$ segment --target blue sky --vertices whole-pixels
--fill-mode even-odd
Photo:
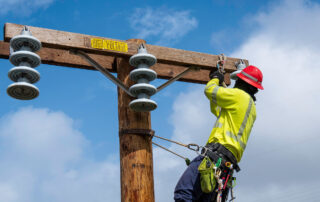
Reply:
[[[2,7],[9,9],[6,13],[2,13],[0,17],[2,24],[8,22],[59,30],[124,40],[143,36],[147,43],[163,45],[175,48],[217,54],[230,52],[237,46],[229,43],[229,36],[237,45],[242,41],[233,35],[241,35],[243,34],[232,34],[235,30],[239,30],[243,23],[244,17],[248,17],[263,6],[249,1],[245,4],[234,1],[229,3],[210,1],[200,4],[193,1],[184,1],[184,3],[171,3],[167,1],[157,1],[153,2],[143,1],[129,1],[125,2],[111,1],[95,1],[91,4],[80,1],[49,1],[39,5],[38,1],[31,1],[22,11],[19,5],[25,1],[16,1],[12,6],[3,4]],[[12,99],[5,95],[5,88],[12,82],[5,76],[12,65],[7,61],[1,61],[8,68],[2,68],[1,75],[5,79],[2,85],[4,101],[10,103],[2,113],[26,106],[43,107],[53,110],[61,110],[74,119],[79,121],[80,130],[95,144],[104,145],[96,152],[95,157],[118,149],[117,144],[110,143],[110,139],[106,139],[105,130],[110,138],[117,132],[117,127],[109,127],[117,125],[117,102],[116,87],[110,82],[97,72],[66,68],[62,67],[52,68],[55,66],[41,65],[38,69],[41,74],[41,79],[37,85],[40,89],[41,95],[38,99],[26,102]],[[153,127],[158,131],[165,123],[170,130],[160,132],[164,135],[170,135],[172,128],[169,120],[175,95],[185,88],[190,85],[183,83],[176,83],[155,97],[159,104],[159,110],[153,111]],[[182,20],[192,21],[179,28],[188,30],[176,35],[174,28],[167,37],[163,36],[164,29],[170,29],[173,25],[168,21],[157,22],[166,26],[152,34],[143,34],[144,24],[138,23],[134,24],[133,20],[136,16],[140,19],[144,17],[144,12],[155,12],[158,16],[155,21],[168,15],[173,18],[181,16]],[[231,48],[226,49],[223,45],[214,46],[211,36],[215,33],[223,32],[228,29],[226,38],[219,38]],[[151,30],[155,27],[146,27]],[[3,39],[3,32],[0,36]]]
[[[265,90],[258,93],[257,110],[258,118],[254,128],[246,151],[240,165],[243,169],[238,175],[238,184],[236,194],[238,201],[316,201],[320,195],[314,187],[319,187],[320,177],[312,175],[299,176],[304,168],[310,173],[317,173],[319,168],[319,142],[318,138],[319,88],[315,83],[320,74],[318,57],[320,44],[319,40],[320,6],[319,1],[296,0],[266,1],[204,0],[200,2],[188,0],[182,1],[112,1],[14,0],[8,1],[0,0],[0,21],[2,25],[7,22],[124,40],[132,38],[143,37],[148,43],[176,48],[213,54],[225,53],[229,56],[248,59],[251,63],[261,68],[264,73],[264,82]],[[31,101],[21,101],[10,98],[6,93],[7,86],[12,83],[6,75],[12,66],[9,61],[0,59],[0,67],[0,143],[0,201],[16,202],[59,201],[120,201],[118,137],[117,96],[116,87],[99,72],[62,67],[42,65],[37,68],[41,75],[41,79],[36,85],[40,90],[40,97]],[[203,94],[203,85],[176,82],[152,98],[158,103],[158,108],[152,114],[152,125],[157,134],[187,143],[205,144],[215,119],[209,112],[209,105]],[[156,201],[172,201],[174,186],[185,168],[184,161],[158,148],[154,148],[155,180]],[[192,158],[195,154],[167,143],[159,142],[184,155]],[[165,80],[152,82],[157,86]],[[279,168],[286,170],[280,173]]]

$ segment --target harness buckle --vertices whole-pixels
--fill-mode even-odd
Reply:
[[[197,152],[199,156],[200,155],[204,157],[208,156],[207,155],[207,151],[210,150],[208,148],[204,146],[203,148],[201,145],[199,149],[202,149]]]

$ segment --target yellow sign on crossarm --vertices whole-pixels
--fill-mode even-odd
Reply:
[[[95,38],[91,38],[91,47],[94,48],[98,49],[109,50],[123,52],[128,52],[128,47],[127,43],[123,42],[110,40]]]

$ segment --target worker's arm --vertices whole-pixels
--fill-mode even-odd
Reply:
[[[210,92],[212,92],[212,91],[209,92],[209,88],[211,90],[211,87],[215,87],[218,85],[215,83],[219,83],[219,80],[217,78],[210,80],[207,84],[207,85],[205,89],[205,94],[210,101],[210,108],[212,113],[217,117],[219,116],[220,108],[215,102],[212,102],[212,95]],[[210,86],[213,85],[215,86]]]
[[[236,102],[236,97],[234,89],[225,88],[219,86],[219,79],[217,78],[212,78],[207,84],[205,90],[205,94],[210,101],[210,105],[212,113],[218,116],[220,110],[220,106],[222,108],[231,108],[233,107],[235,102]]]

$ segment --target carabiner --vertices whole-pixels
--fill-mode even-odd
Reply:
[[[187,148],[194,151],[199,152],[200,148],[200,146],[196,144],[191,144],[193,143],[189,144],[188,143]]]

